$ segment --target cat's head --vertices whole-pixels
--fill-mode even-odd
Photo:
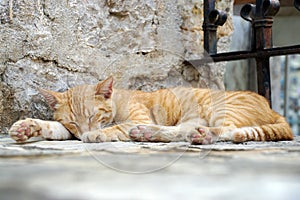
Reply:
[[[113,119],[112,94],[113,90],[112,88],[113,82],[113,78],[111,77],[105,80],[100,82],[96,85],[87,85],[77,86],[66,91],[62,93],[39,89],[41,94],[45,97],[50,107],[54,110],[54,114],[53,119],[61,123],[73,134],[77,137],[80,138],[81,135],[86,132],[95,130],[100,129],[112,123]]]

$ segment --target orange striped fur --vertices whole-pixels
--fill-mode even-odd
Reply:
[[[46,98],[50,106],[55,110],[54,115],[54,119],[62,124],[75,136],[85,142],[126,141],[134,140],[137,141],[152,141],[159,142],[182,141],[189,141],[195,144],[208,144],[218,141],[231,141],[235,142],[256,141],[268,141],[293,140],[293,135],[289,126],[285,119],[270,108],[265,98],[255,93],[246,91],[216,91],[207,89],[191,88],[180,88],[164,89],[148,93],[140,91],[112,89],[113,79],[111,77],[95,85],[86,85],[74,87],[63,93],[41,90],[41,94]]]

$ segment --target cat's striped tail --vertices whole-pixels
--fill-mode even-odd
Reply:
[[[267,124],[259,126],[248,127],[244,127],[236,129],[231,132],[231,135],[232,141],[238,143],[248,141],[274,141],[289,140],[293,140],[293,134],[289,125],[286,121],[284,117],[280,116],[279,116],[276,122],[272,124]]]

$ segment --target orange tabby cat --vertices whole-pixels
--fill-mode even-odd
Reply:
[[[157,142],[188,141],[195,144],[210,144],[218,140],[238,142],[251,141],[266,141],[293,140],[293,135],[289,126],[285,119],[270,108],[264,97],[252,92],[215,91],[207,89],[191,88],[182,88],[164,89],[148,93],[140,91],[113,89],[113,78],[111,77],[95,85],[86,85],[74,87],[63,93],[41,90],[40,91],[54,111],[54,121],[46,121],[30,118],[16,122],[9,131],[10,136],[17,141],[22,142],[33,136],[40,136],[50,139],[69,139],[73,135],[85,142],[130,141],[153,141]]]

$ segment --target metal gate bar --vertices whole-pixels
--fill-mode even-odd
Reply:
[[[231,61],[245,59],[251,58],[266,57],[270,57],[284,55],[299,54],[300,52],[300,45],[294,45],[292,46],[280,47],[272,48],[268,49],[258,50],[254,52],[250,51],[239,51],[223,53],[216,54],[212,54],[201,59],[195,60],[191,60],[185,62],[198,66],[202,65],[206,63],[216,62]]]
[[[256,0],[256,4],[247,4],[242,7],[240,14],[243,19],[251,23],[252,27],[251,44],[251,51],[240,51],[217,54],[217,27],[223,25],[227,18],[226,12],[217,10],[215,8],[215,0],[204,0],[204,20],[203,24],[204,38],[204,49],[209,56],[204,56],[204,59],[185,61],[197,67],[210,62],[217,62],[238,60],[242,59],[255,58],[256,62],[257,76],[258,93],[266,98],[272,107],[271,96],[270,64],[269,61],[270,57],[275,56],[293,54],[300,54],[300,45],[289,46],[285,47],[272,48],[272,30],[273,18],[279,10],[280,6],[279,0]],[[294,6],[300,11],[300,0],[294,0]]]

